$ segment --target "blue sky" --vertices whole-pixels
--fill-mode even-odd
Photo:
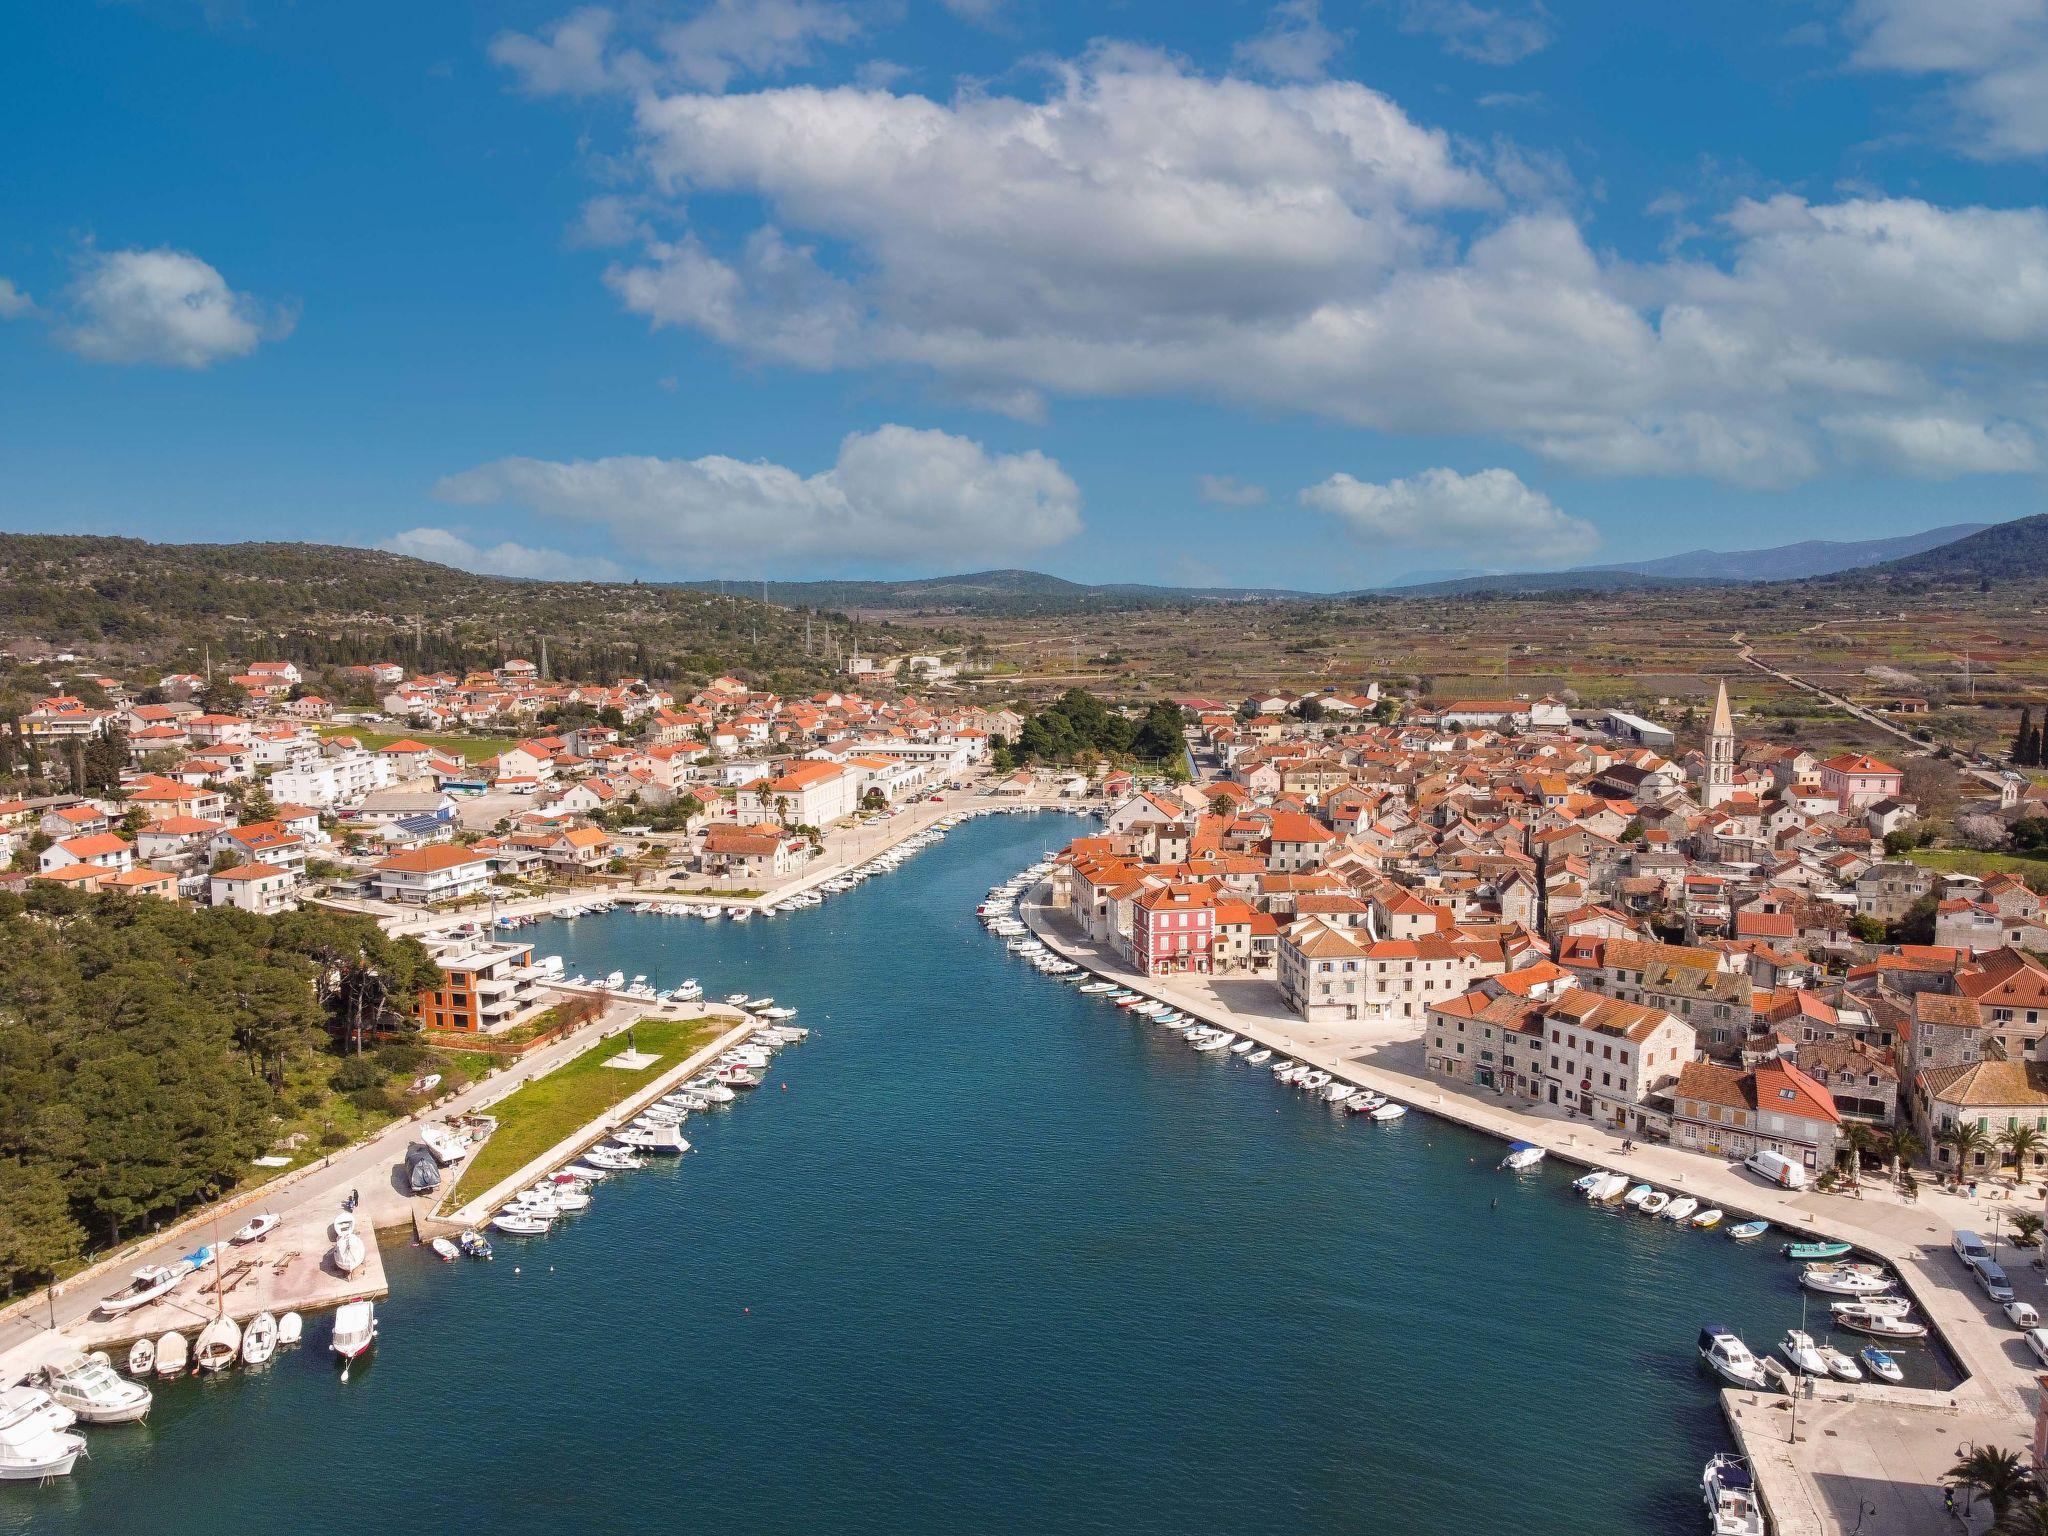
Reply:
[[[1034,0],[628,0],[610,6],[112,0],[13,8],[0,74],[0,213],[0,526],[180,539],[296,538],[379,545],[514,574],[685,576],[917,574],[1021,564],[1084,578],[1342,588],[1424,571],[1550,567],[2014,517],[2040,510],[2048,353],[2048,0],[1737,0],[1692,7],[1492,0],[1070,5]]]

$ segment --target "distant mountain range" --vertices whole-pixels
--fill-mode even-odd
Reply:
[[[1374,596],[1391,598],[1639,589],[1810,579],[1872,568],[1884,569],[2017,524],[1961,523],[1894,538],[1853,541],[1808,540],[1770,548],[1723,552],[1703,549],[1657,559],[1545,572],[1474,574],[1415,579],[1372,591],[1318,592],[1259,587],[1190,588],[1132,583],[1082,583],[1035,571],[1007,569],[921,579],[754,582],[700,580],[679,584],[691,589],[757,597],[777,606],[851,611],[1030,616],[1126,611],[1214,603],[1333,600]]]
[[[1901,558],[1837,574],[1831,581],[1930,581],[1934,582],[2030,580],[2048,577],[2048,513],[1987,526],[1960,539]]]

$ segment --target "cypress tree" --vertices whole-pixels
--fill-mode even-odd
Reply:
[[[2031,766],[2029,754],[2032,750],[2032,732],[2031,711],[2029,707],[2023,707],[2012,749],[2011,756],[2016,766]]]

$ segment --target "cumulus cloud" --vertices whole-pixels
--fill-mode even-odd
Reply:
[[[0,322],[30,316],[37,311],[31,296],[10,280],[0,276]]]
[[[636,95],[631,130],[644,181],[629,193],[645,220],[605,224],[626,239],[605,274],[624,307],[655,325],[701,332],[748,359],[810,370],[912,370],[964,402],[1035,421],[1051,398],[1187,393],[1265,409],[1306,411],[1386,433],[1494,436],[1588,474],[1702,474],[1740,485],[1779,486],[1889,453],[1916,473],[1953,474],[2024,465],[2048,420],[2048,220],[2041,209],[1946,208],[1902,197],[1772,198],[1687,214],[1695,237],[1657,261],[1634,262],[1596,251],[1574,217],[1564,168],[1524,154],[1452,140],[1365,86],[1342,80],[1283,83],[1200,75],[1180,60],[1104,45],[1054,68],[1041,97],[970,91],[945,101],[880,89],[785,87],[727,94],[651,89]],[[730,240],[687,230],[698,197],[751,204],[755,226]]]
[[[691,460],[631,456],[567,462],[517,458],[498,460],[446,478],[435,489],[443,500],[462,505],[516,504],[542,516],[603,527],[618,547],[662,570],[683,571],[737,562],[756,566],[848,561],[938,563],[1032,554],[1072,537],[1081,530],[1079,489],[1057,462],[1036,451],[990,455],[979,442],[942,432],[887,425],[843,439],[833,468],[808,476],[778,464],[713,455]]]
[[[288,335],[294,320],[289,312],[232,290],[214,267],[190,253],[160,249],[89,253],[66,297],[66,312],[55,333],[62,344],[81,356],[97,362],[203,369],[220,360],[248,355],[263,341]]]
[[[1267,27],[1258,34],[1235,45],[1234,56],[1239,64],[1264,74],[1287,80],[1309,80],[1320,78],[1343,43],[1341,37],[1321,22],[1320,0],[1283,0],[1274,7]]]
[[[1268,498],[1268,492],[1264,486],[1244,481],[1232,475],[1201,474],[1196,477],[1197,493],[1204,502],[1219,506],[1241,508],[1263,504]]]
[[[1553,39],[1548,14],[1540,3],[1517,9],[1482,6],[1469,0],[1401,0],[1400,24],[1405,31],[1439,37],[1446,51],[1482,64],[1510,65],[1541,51]]]
[[[1583,559],[1598,546],[1599,534],[1588,522],[1569,516],[1510,470],[1495,467],[1467,476],[1447,468],[1432,468],[1412,477],[1376,484],[1339,473],[1299,493],[1304,505],[1338,519],[1360,542],[1406,549],[1464,550],[1504,565],[1566,564]]]
[[[1857,0],[1847,11],[1844,23],[1854,44],[1850,62],[1858,68],[1945,78],[1947,103],[1964,146],[1988,158],[2036,157],[2048,151],[2048,0]]]
[[[572,555],[558,550],[531,547],[508,541],[483,547],[450,530],[434,527],[417,527],[394,535],[376,544],[381,549],[476,572],[557,581],[610,581],[626,579],[626,571],[615,562],[601,557]]]
[[[835,0],[712,0],[683,20],[635,30],[609,8],[584,6],[534,35],[502,32],[488,47],[493,60],[514,73],[531,94],[580,96],[666,84],[719,91],[740,75],[770,75],[813,63],[820,46],[850,41],[861,33],[860,22],[851,9]]]

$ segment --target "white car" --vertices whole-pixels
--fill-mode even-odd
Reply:
[[[2040,1325],[2041,1319],[2036,1309],[2029,1303],[2023,1300],[2013,1300],[2003,1304],[2002,1310],[2008,1319],[2018,1328],[2024,1331],[2035,1329]]]
[[[2023,1336],[2028,1347],[2044,1365],[2048,1365],[2048,1327],[2037,1326],[2027,1329]]]

